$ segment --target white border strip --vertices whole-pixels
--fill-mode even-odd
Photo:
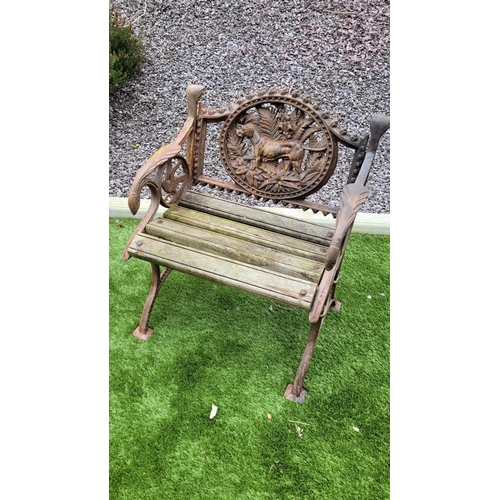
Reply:
[[[359,233],[371,234],[390,235],[390,214],[358,213],[352,231]],[[128,203],[127,198],[109,197],[109,218],[142,219],[149,206],[150,200],[140,200],[140,207],[136,215],[132,215],[128,207]],[[294,209],[281,207],[266,208],[268,207],[259,207],[261,209],[283,214],[302,220],[311,222],[329,227],[335,227],[335,220],[330,217],[325,217],[320,213],[314,214],[311,210],[305,211],[298,209]],[[161,206],[157,213],[160,214],[164,212],[165,208]]]

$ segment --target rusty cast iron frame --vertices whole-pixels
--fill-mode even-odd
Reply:
[[[279,90],[275,87],[250,93],[225,107],[207,109],[199,102],[205,87],[198,85],[189,85],[187,89],[187,118],[183,127],[173,142],[159,149],[138,171],[131,187],[128,200],[131,213],[136,214],[139,208],[141,190],[148,188],[152,196],[148,210],[124,250],[123,259],[130,259],[128,248],[135,236],[144,232],[160,206],[168,207],[177,204],[187,190],[195,185],[205,185],[221,190],[272,200],[285,206],[329,214],[337,220],[326,255],[324,269],[316,289],[309,313],[310,330],[307,342],[294,382],[286,387],[284,397],[292,401],[303,403],[307,394],[303,384],[324,318],[330,309],[339,310],[341,305],[334,295],[345,250],[356,215],[369,194],[366,184],[380,139],[389,127],[389,116],[375,115],[370,122],[370,135],[360,138],[338,127],[338,121],[330,118],[330,114],[309,98],[289,89]],[[324,186],[335,170],[339,143],[355,151],[347,181],[341,193],[338,207],[311,202],[305,198]],[[216,122],[223,122],[219,143],[222,163],[233,182],[227,182],[205,175],[203,171],[207,126]],[[152,309],[161,287],[171,271],[168,267],[161,272],[159,264],[152,263],[152,282],[139,325],[132,335],[147,341],[153,331],[148,324]]]

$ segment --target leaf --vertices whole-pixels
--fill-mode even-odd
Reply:
[[[210,415],[210,419],[212,419],[216,416],[218,408],[218,407],[212,404],[212,409]]]
[[[259,127],[262,134],[267,136],[273,139],[277,138],[276,116],[276,112],[274,109],[265,107],[258,107],[257,109],[259,116],[260,120]]]
[[[304,437],[303,436],[304,429],[303,429],[296,424],[295,425],[295,426],[297,433],[300,438]]]
[[[242,139],[237,136],[232,132],[228,137],[227,141],[227,145],[228,153],[229,158],[234,159],[245,156],[247,153],[247,146],[243,143]]]
[[[307,128],[313,123],[313,120],[308,118],[304,118],[300,120],[298,128],[294,131],[293,138],[293,139],[297,140],[301,140],[302,136]]]
[[[312,172],[320,172],[323,168],[326,162],[326,157],[325,157],[319,153],[315,152],[310,154],[309,153],[306,164],[305,169]]]

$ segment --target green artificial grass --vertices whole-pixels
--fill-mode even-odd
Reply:
[[[138,221],[110,219],[109,360],[109,496],[111,500],[206,499],[341,499],[389,499],[389,261],[390,237],[351,234],[336,295],[343,305],[339,312],[331,311],[325,318],[304,385],[310,391],[304,406],[282,398],[286,385],[293,380],[309,333],[308,313],[173,270],[160,292],[149,322],[155,332],[146,343],[130,335],[139,321],[150,283],[150,264],[136,259],[121,261],[121,254]],[[215,418],[209,419],[212,405],[219,407]]]

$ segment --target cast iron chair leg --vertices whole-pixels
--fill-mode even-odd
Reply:
[[[156,264],[152,263],[152,280],[150,290],[145,304],[143,310],[139,326],[134,331],[132,335],[141,340],[148,340],[151,335],[152,335],[153,331],[148,325],[152,309],[161,287],[165,280],[171,272],[171,268],[167,268],[160,274],[160,266]]]
[[[321,317],[317,322],[312,324],[305,349],[299,366],[296,375],[294,383],[287,386],[284,395],[285,398],[295,402],[304,403],[308,392],[308,391],[302,388],[303,384],[318,336],[324,317]]]

